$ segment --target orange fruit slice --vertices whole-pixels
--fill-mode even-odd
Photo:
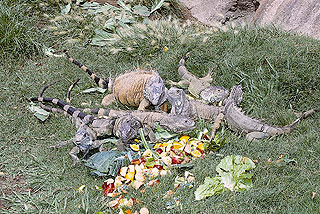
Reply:
[[[201,157],[202,154],[201,153],[199,150],[196,149],[192,151],[191,154],[192,156],[197,158]]]
[[[130,144],[130,148],[134,151],[136,151],[136,152],[140,150],[139,145],[135,144]]]
[[[181,142],[173,142],[173,148],[175,149],[179,149],[183,147],[185,145]]]
[[[185,143],[190,139],[190,137],[185,135],[184,135],[180,137],[179,140]]]

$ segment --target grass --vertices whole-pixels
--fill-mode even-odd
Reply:
[[[199,76],[204,76],[210,68],[214,71],[214,84],[229,88],[236,84],[242,84],[245,95],[241,106],[246,113],[253,117],[260,118],[271,124],[286,125],[295,119],[294,112],[301,112],[320,105],[319,89],[320,75],[320,41],[285,33],[275,28],[254,28],[247,27],[226,32],[221,31],[189,38],[184,44],[171,39],[168,31],[165,43],[159,43],[168,47],[168,51],[158,48],[144,55],[148,40],[142,44],[133,52],[109,53],[108,48],[85,46],[86,40],[73,44],[65,43],[64,39],[72,37],[78,28],[60,36],[48,31],[45,38],[34,33],[31,39],[44,46],[50,46],[59,41],[61,46],[68,49],[73,56],[99,74],[107,76],[115,76],[127,70],[142,66],[156,69],[164,79],[178,80],[177,64],[181,56],[191,50],[191,54],[186,63],[188,70]],[[95,185],[101,185],[104,179],[91,176],[85,166],[73,167],[68,153],[72,145],[56,150],[47,147],[72,137],[75,129],[68,118],[59,115],[50,117],[46,122],[39,122],[28,109],[28,98],[36,96],[43,85],[57,79],[62,81],[47,90],[45,96],[64,98],[68,87],[78,76],[82,79],[74,90],[72,103],[78,107],[83,102],[91,103],[92,107],[100,104],[103,94],[91,95],[80,94],[82,90],[93,86],[92,81],[79,69],[72,65],[64,58],[45,57],[39,54],[35,57],[30,54],[30,46],[16,46],[11,50],[16,50],[21,57],[12,59],[11,55],[4,56],[0,65],[1,73],[0,98],[1,96],[0,119],[1,134],[0,143],[0,172],[5,174],[0,176],[0,213],[94,213],[101,211],[108,213],[119,213],[108,208],[101,192],[95,189]],[[251,143],[245,140],[241,134],[230,130],[226,124],[218,133],[227,137],[229,143],[217,152],[222,155],[239,154],[259,161],[254,172],[254,187],[246,192],[240,193],[227,192],[201,201],[194,201],[194,191],[203,181],[206,176],[215,176],[215,168],[222,158],[215,153],[210,154],[204,159],[195,161],[195,167],[190,170],[196,177],[195,187],[191,189],[179,188],[174,196],[181,201],[182,208],[166,209],[166,203],[174,198],[164,199],[162,194],[173,188],[172,184],[175,177],[184,173],[178,170],[163,178],[159,186],[147,189],[144,193],[129,190],[128,197],[138,197],[152,213],[320,213],[320,163],[320,126],[319,113],[315,115],[301,122],[293,133],[286,135]],[[297,164],[277,162],[281,154],[296,160]],[[29,40],[20,35],[14,35],[20,45]],[[53,6],[46,6],[47,13],[52,16],[57,12]],[[81,195],[75,190],[84,183],[87,187]],[[12,23],[23,24],[21,20],[13,19]],[[312,192],[318,193],[312,200]],[[172,30],[172,39],[177,35]],[[69,21],[60,27],[68,26]],[[70,28],[78,26],[71,23]],[[10,49],[9,43],[4,46]]]

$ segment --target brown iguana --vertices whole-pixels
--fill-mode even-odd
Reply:
[[[181,75],[182,81],[178,82],[169,81],[171,85],[179,86],[183,87],[187,87],[191,95],[198,99],[200,98],[205,101],[209,103],[215,103],[219,102],[224,99],[228,96],[228,89],[227,91],[224,87],[218,86],[211,86],[212,79],[210,71],[206,76],[202,78],[198,78],[189,72],[185,66],[185,61],[189,55],[189,53],[186,54],[186,55],[182,57],[179,63],[178,70],[180,77]],[[219,96],[215,95],[219,94]]]
[[[68,57],[69,61],[76,65],[89,74],[91,77],[99,87],[107,89],[112,93],[105,96],[101,104],[106,106],[112,104],[116,100],[125,105],[134,107],[138,107],[138,110],[144,110],[151,105],[155,106],[155,109],[160,109],[160,107],[165,111],[167,110],[166,101],[166,89],[162,79],[157,72],[153,70],[147,71],[138,69],[134,71],[125,73],[115,78],[107,78],[103,79],[98,77],[88,68],[72,58],[66,50],[65,53],[67,57]]]
[[[195,118],[198,116],[204,119],[213,121],[212,133],[211,137],[215,136],[215,132],[219,127],[223,119],[227,125],[242,132],[247,133],[246,138],[250,141],[256,139],[260,139],[277,135],[291,132],[300,120],[308,116],[317,111],[315,108],[304,113],[296,120],[291,124],[287,126],[281,127],[277,127],[271,126],[260,121],[249,117],[244,114],[238,106],[242,99],[243,95],[242,89],[240,85],[233,87],[228,98],[224,101],[224,105],[220,107],[217,107],[201,103],[201,102],[193,100],[188,100],[185,95],[183,90],[175,88],[170,88],[168,92],[168,100],[172,107],[171,114],[188,116]]]
[[[138,135],[138,130],[142,127],[140,122],[131,115],[127,114],[120,115],[119,117],[96,117],[82,112],[58,99],[53,98],[37,97],[33,97],[30,101],[47,102],[52,103],[57,105],[63,109],[63,112],[72,117],[73,121],[78,129],[74,137],[75,148],[74,146],[69,153],[73,160],[73,165],[79,162],[79,158],[77,156],[80,151],[84,153],[83,159],[91,149],[98,148],[101,152],[103,149],[103,145],[104,141],[100,139],[106,136],[114,135],[120,138],[117,143],[120,149],[124,149],[120,146],[132,139],[136,138]],[[43,105],[41,107],[48,111],[55,112],[61,112],[61,109],[58,109]],[[53,147],[59,147],[64,145],[67,143],[61,143]]]

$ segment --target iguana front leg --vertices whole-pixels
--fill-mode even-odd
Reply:
[[[99,152],[101,152],[105,150],[104,145],[104,141],[102,140],[96,140],[92,143],[94,144],[90,147],[94,149],[97,148],[99,149]]]
[[[114,102],[116,101],[115,96],[114,94],[109,94],[107,95],[103,98],[101,105],[102,104],[103,106],[107,106],[110,105]]]
[[[168,80],[168,83],[172,86],[176,86],[182,88],[188,88],[190,84],[190,82],[188,80],[184,79],[178,82],[175,82],[171,80]]]
[[[142,98],[144,99],[140,102],[138,109],[138,110],[143,111],[145,111],[148,106],[149,108],[150,104],[150,100],[149,102],[146,98]]]
[[[76,156],[79,154],[80,150],[76,145],[75,147],[74,147],[70,150],[69,154],[73,160],[73,162],[72,166],[76,166],[79,162],[80,164],[80,159]]]
[[[49,146],[49,148],[60,148],[68,144],[68,143],[72,143],[72,139],[68,140],[67,140],[59,143],[55,145]]]
[[[206,82],[210,84],[211,84],[212,80],[213,82],[212,73],[212,69],[210,69],[208,73],[205,77],[199,78],[201,82]]]
[[[213,124],[212,125],[212,131],[211,133],[210,142],[213,138],[214,139],[216,132],[220,127],[224,118],[224,114],[223,113],[219,113],[217,117],[215,119]]]

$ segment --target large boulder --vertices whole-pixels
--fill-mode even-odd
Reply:
[[[191,12],[192,15],[199,21],[205,24],[210,25],[214,25],[218,22],[223,24],[229,21],[245,17],[252,15],[259,5],[259,2],[255,0],[180,0]]]
[[[320,39],[320,0],[261,0],[260,5],[254,15],[253,20],[256,23],[261,25],[272,24],[278,25],[285,30],[292,31],[305,34],[311,36],[315,38]]]

